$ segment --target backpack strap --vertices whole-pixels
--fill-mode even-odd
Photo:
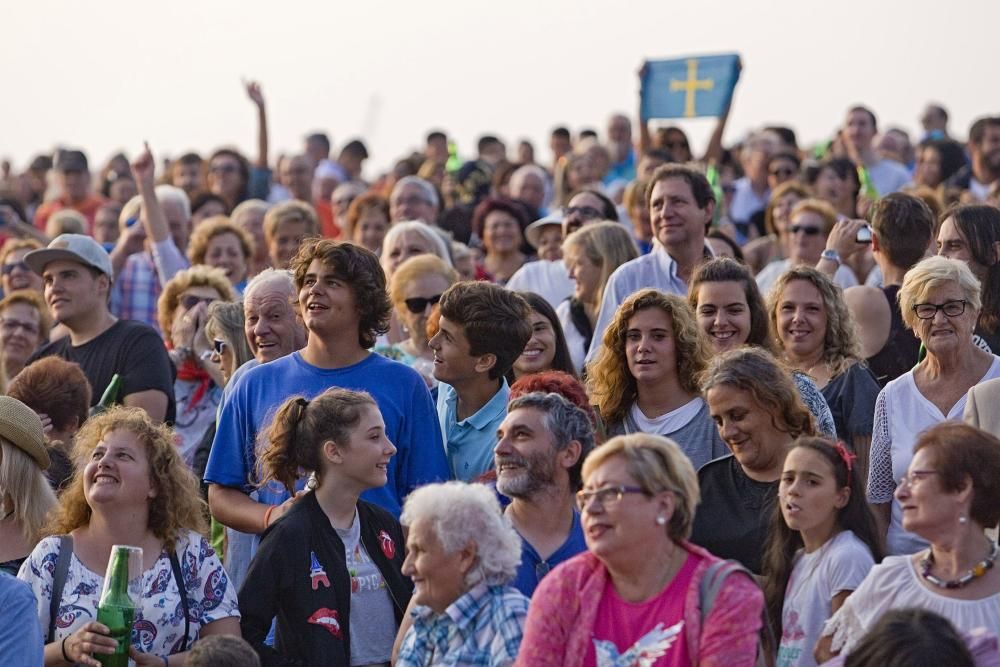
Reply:
[[[59,539],[60,548],[54,570],[49,609],[49,625],[46,642],[51,644],[54,640],[56,619],[74,548],[72,536],[63,534]]]
[[[179,560],[175,551],[171,550],[169,554],[170,561],[174,579],[180,594],[185,626],[183,640],[178,652],[183,652],[187,650],[188,646],[188,639],[190,627],[189,602],[186,587],[183,578]]]
[[[757,580],[751,571],[737,561],[731,560],[721,560],[709,565],[699,585],[699,598],[701,606],[702,628],[724,583],[730,574],[741,573],[748,577],[753,583],[759,587]],[[776,644],[766,604],[762,608],[761,617],[762,625],[759,636],[757,665],[770,664]]]

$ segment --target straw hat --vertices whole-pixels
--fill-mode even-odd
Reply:
[[[33,458],[43,471],[50,466],[50,459],[45,443],[45,438],[41,421],[37,414],[22,402],[7,396],[0,396],[0,437],[14,445]]]

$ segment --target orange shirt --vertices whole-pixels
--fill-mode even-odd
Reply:
[[[92,193],[85,199],[71,205],[61,198],[45,202],[37,209],[34,219],[34,223],[37,228],[44,230],[49,217],[56,212],[65,208],[70,208],[79,212],[87,219],[88,225],[87,233],[92,235],[96,212],[107,201],[102,197]]]
[[[338,238],[341,234],[341,230],[336,223],[335,216],[332,205],[329,201],[318,201],[313,202],[320,224],[320,230],[323,238],[332,239]]]

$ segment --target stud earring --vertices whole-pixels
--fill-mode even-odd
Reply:
[[[665,517],[661,516],[656,517],[656,523],[661,526],[665,525],[667,521]]]
[[[968,519],[965,515],[960,515],[958,520],[960,524],[965,525],[963,524],[967,524],[968,520]]]

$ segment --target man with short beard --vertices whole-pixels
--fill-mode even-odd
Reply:
[[[990,187],[1000,179],[1000,117],[985,117],[975,120],[970,129],[968,146],[971,163],[961,169],[946,182],[946,187],[967,190],[977,201],[985,201],[989,195]]]
[[[522,556],[513,585],[529,598],[540,581],[554,566],[587,549],[575,501],[575,494],[582,484],[581,472],[583,460],[594,445],[594,435],[590,420],[584,411],[559,394],[535,392],[519,397],[509,402],[507,415],[497,430],[498,443],[494,449],[498,491],[513,499],[505,512],[523,541]]]

